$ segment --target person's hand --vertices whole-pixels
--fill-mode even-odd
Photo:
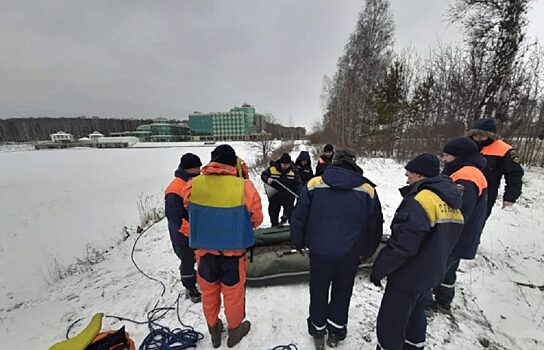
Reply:
[[[382,287],[382,283],[381,282],[382,278],[380,277],[379,277],[372,272],[370,276],[370,280],[374,285],[378,287]]]
[[[515,204],[512,202],[508,202],[510,201],[503,200],[503,204],[502,208],[504,209],[505,208],[511,207]]]
[[[272,185],[273,181],[272,177],[271,179],[270,177],[267,181],[268,185]]]

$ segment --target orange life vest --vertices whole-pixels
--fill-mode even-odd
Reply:
[[[482,172],[477,168],[473,166],[465,166],[455,172],[450,176],[453,181],[464,180],[470,181],[474,183],[478,188],[480,196],[488,185],[485,177]]]
[[[482,147],[481,152],[482,155],[487,156],[495,156],[504,157],[507,152],[512,149],[512,146],[508,144],[501,140],[497,140],[487,146]]]

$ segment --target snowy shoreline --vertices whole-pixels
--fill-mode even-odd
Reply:
[[[130,261],[130,252],[137,235],[133,234],[123,242],[121,231],[126,225],[132,234],[138,221],[136,202],[139,193],[162,197],[162,190],[168,183],[181,155],[180,149],[159,149],[53,152],[21,152],[0,154],[0,167],[8,170],[0,183],[5,199],[1,205],[1,225],[8,230],[2,233],[0,265],[3,273],[0,289],[0,337],[5,348],[44,348],[63,338],[69,325],[81,316],[89,319],[96,312],[142,320],[160,295],[160,287],[139,274]],[[535,168],[527,170],[522,197],[511,210],[503,210],[497,204],[484,232],[480,252],[474,261],[462,262],[459,277],[459,293],[453,305],[455,321],[438,314],[429,322],[428,349],[477,349],[485,346],[489,349],[541,349],[544,345],[544,293],[534,286],[542,286],[544,205],[544,170]],[[247,318],[253,322],[252,332],[236,348],[245,349],[269,349],[278,344],[294,343],[301,349],[312,349],[311,338],[305,333],[309,290],[306,284],[247,289]],[[135,251],[135,260],[146,273],[165,281],[168,289],[160,305],[171,305],[182,290],[177,269],[178,263],[170,245],[166,222],[162,221],[152,227],[141,239]],[[341,349],[374,349],[376,316],[383,291],[371,284],[365,273],[360,273],[356,280],[351,306],[347,340]],[[361,159],[360,163],[369,179],[377,183],[377,191],[383,206],[386,229],[400,200],[397,188],[404,183],[403,166],[389,159]],[[99,261],[47,286],[42,283],[31,284],[40,275],[32,272],[33,263],[46,264],[47,254],[38,253],[42,249],[52,256],[66,249],[66,262],[86,254],[84,241],[106,249]],[[205,349],[211,348],[200,306],[184,300],[180,304],[182,320],[206,335],[197,347]],[[146,327],[105,319],[104,328],[118,328],[124,323],[137,344],[149,333]],[[233,143],[237,151],[249,163],[254,157],[254,151],[247,144]],[[194,147],[181,150],[196,153],[206,162],[209,158],[210,148]],[[165,325],[177,327],[176,314],[169,314],[164,320]],[[254,179],[258,189],[263,193],[259,179]],[[266,215],[267,202],[263,194],[263,207]]]

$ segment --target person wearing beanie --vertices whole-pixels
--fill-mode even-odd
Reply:
[[[448,264],[449,266],[440,284],[426,294],[426,302],[428,306],[426,311],[428,315],[434,311],[452,315],[451,304],[455,295],[456,272],[462,259],[474,259],[478,248],[486,217],[487,207],[487,182],[483,172],[487,163],[486,159],[479,153],[479,145],[472,139],[465,136],[450,140],[443,148],[443,161],[445,165],[442,173],[450,177],[463,192],[461,210],[465,222],[462,233],[451,254]]]
[[[270,218],[271,226],[276,227],[282,225],[290,221],[296,196],[300,193],[302,185],[301,179],[296,167],[292,162],[290,155],[285,153],[276,161],[271,162],[271,165],[262,172],[261,178],[265,185],[269,199],[269,206],[268,211]],[[283,213],[280,223],[279,214],[282,207]]]
[[[420,155],[409,161],[405,167],[407,171],[406,175],[408,179],[407,183],[411,185],[416,182],[425,178],[435,177],[439,175],[440,171],[440,162],[438,158],[434,155],[428,153],[424,153]]]
[[[308,151],[301,151],[295,162],[298,171],[301,178],[302,184],[305,185],[314,175],[311,165],[311,159]]]
[[[503,198],[503,208],[512,206],[520,196],[522,191],[522,182],[524,171],[520,164],[516,150],[512,148],[512,146],[501,140],[497,132],[496,124],[494,119],[479,119],[474,121],[471,129],[467,131],[467,135],[477,142],[481,148],[480,152],[487,159],[487,165],[484,172],[488,185],[488,193],[486,219],[490,216],[493,207],[498,197],[498,191],[503,175],[506,182]]]
[[[294,211],[291,226],[291,242],[301,253],[303,248],[308,247],[310,254],[310,299],[309,316],[307,320],[308,332],[313,338],[316,349],[325,349],[325,336],[328,332],[327,344],[331,347],[336,347],[338,343],[346,338],[349,308],[355,276],[361,257],[371,257],[381,241],[383,220],[380,202],[374,185],[362,175],[362,171],[355,163],[355,155],[350,149],[343,149],[336,152],[332,161],[332,165],[326,168],[323,175],[312,178],[302,191]]]
[[[332,144],[326,144],[323,149],[323,153],[320,157],[320,158],[316,167],[315,176],[319,176],[323,174],[324,169],[328,166],[331,165],[333,154],[334,156],[334,148]]]
[[[175,176],[168,186],[165,191],[165,211],[168,222],[169,233],[173,249],[175,253],[180,260],[180,265],[181,281],[186,290],[186,296],[195,303],[201,302],[201,294],[196,285],[195,266],[195,253],[189,246],[189,224],[187,220],[187,213],[183,205],[182,191],[190,180],[194,177],[200,174],[201,161],[197,155],[190,153],[186,153],[181,157],[179,166],[174,174]]]
[[[211,162],[202,168],[202,175],[189,182],[182,192],[185,207],[188,212],[190,225],[189,236],[189,245],[196,250],[197,270],[197,281],[202,292],[202,305],[213,347],[217,348],[221,346],[221,334],[224,327],[219,315],[222,296],[228,331],[227,347],[232,347],[241,341],[250,331],[251,323],[245,317],[246,249],[254,244],[253,228],[257,227],[262,223],[263,217],[260,197],[251,180],[239,176],[239,159],[231,145],[220,145],[213,150]]]
[[[447,269],[450,256],[463,230],[464,219],[461,211],[462,203],[462,193],[449,176],[439,174],[439,161],[436,156],[423,153],[406,164],[407,186],[400,190],[403,199],[394,216],[391,226],[391,237],[374,262],[370,278],[371,282],[380,287],[382,279],[387,276],[387,283],[377,318],[377,327],[378,349],[416,349],[424,347],[426,337],[425,294],[440,283]]]

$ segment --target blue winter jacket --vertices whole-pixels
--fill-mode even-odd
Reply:
[[[308,246],[311,254],[333,258],[352,256],[371,256],[375,251],[381,239],[383,220],[381,206],[373,184],[362,176],[362,170],[353,168],[349,169],[338,166],[329,166],[325,170],[323,175],[311,179],[301,193],[291,218],[291,241],[298,250]]]
[[[463,202],[461,210],[463,214],[465,222],[463,231],[452,253],[452,257],[466,259],[474,259],[479,245],[481,236],[486,221],[488,186],[481,183],[486,178],[482,175],[488,161],[481,155],[479,154],[468,158],[457,158],[453,162],[446,164],[443,174],[451,176],[466,167],[475,167],[480,171],[479,178],[469,178],[465,176],[454,181],[462,190],[462,198]]]
[[[461,234],[463,227],[463,217],[460,209],[462,205],[461,192],[451,179],[444,174],[433,178],[428,178],[401,189],[401,193],[404,198],[396,212],[391,225],[392,234],[386,246],[382,250],[374,263],[373,273],[378,279],[388,276],[388,282],[410,292],[417,292],[431,289],[440,283],[446,271],[449,257]]]

